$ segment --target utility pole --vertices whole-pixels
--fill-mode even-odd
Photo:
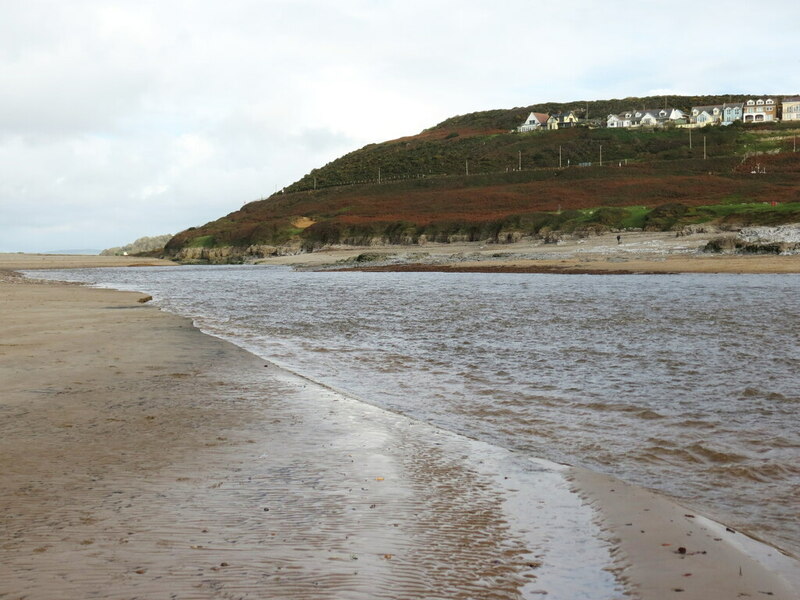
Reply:
[[[603,161],[602,158],[602,145],[600,145],[599,150],[599,163],[602,168]]]
[[[378,171],[378,184],[382,183],[381,182],[381,169],[379,166]]]
[[[703,157],[705,161],[707,159],[706,144],[706,136],[703,136]]]
[[[562,146],[559,146],[559,168],[562,168]]]
[[[692,130],[693,129],[689,128],[689,149],[691,150],[693,146],[692,145]]]
[[[518,151],[518,170],[521,171],[522,162],[521,161],[521,151]]]
[[[469,174],[469,163],[467,159],[465,162],[465,172],[468,177]]]

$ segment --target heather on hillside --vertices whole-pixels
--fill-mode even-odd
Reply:
[[[547,235],[552,231],[597,231],[632,228],[666,230],[696,223],[773,224],[798,221],[800,154],[795,151],[800,126],[787,123],[698,128],[622,129],[587,127],[520,133],[510,131],[532,110],[578,109],[580,103],[483,112],[455,117],[414,136],[366,146],[313,171],[272,197],[251,203],[216,221],[180,233],[167,243],[167,251],[174,254],[182,248],[246,247],[291,245],[309,250],[331,244],[407,243],[464,240],[510,241],[522,235]],[[655,102],[654,98],[588,102],[588,109],[600,115],[640,102]],[[728,101],[728,96],[683,98],[682,105]]]

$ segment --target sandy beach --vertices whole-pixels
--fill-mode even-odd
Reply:
[[[0,598],[580,598],[581,590],[567,588],[571,574],[577,587],[596,572],[610,573],[609,597],[715,599],[767,597],[790,600],[800,594],[800,570],[797,561],[659,495],[586,470],[522,461],[510,452],[458,436],[351,399],[278,368],[237,347],[197,331],[189,320],[160,311],[139,294],[27,281],[6,271],[0,275],[0,372],[4,386],[0,409]],[[44,259],[7,254],[0,258],[0,269],[87,266],[104,257]],[[583,522],[558,523],[559,506],[573,501]],[[594,561],[606,552],[610,568]],[[562,564],[569,564],[574,573],[558,573]]]
[[[107,267],[161,266],[175,265],[176,263],[164,259],[129,256],[72,255],[40,254],[10,253],[0,253],[0,269],[7,270],[44,269],[61,269]]]

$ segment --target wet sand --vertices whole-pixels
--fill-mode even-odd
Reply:
[[[0,374],[4,383],[0,417],[0,597],[17,598],[540,598],[620,597],[663,598],[714,598],[751,597],[797,598],[797,590],[777,573],[798,573],[797,564],[769,548],[732,533],[662,497],[597,474],[530,460],[355,401],[273,366],[235,346],[198,332],[189,321],[140,302],[141,294],[23,281],[7,274],[0,278]]]
[[[514,259],[501,260],[461,261],[450,263],[431,264],[417,263],[342,268],[341,270],[354,270],[370,272],[401,272],[405,271],[426,272],[452,272],[570,274],[595,275],[706,273],[749,274],[775,274],[800,273],[800,256],[735,256],[701,257],[670,256],[659,259],[626,259],[622,261],[601,257],[586,259],[562,259],[558,260]]]
[[[177,264],[171,261],[162,259],[130,256],[69,255],[10,253],[0,253],[0,269],[10,270],[43,269],[57,269],[107,267],[158,266],[171,266]]]
[[[599,522],[614,545],[618,564],[618,576],[632,589],[634,597],[660,599],[673,597],[678,598],[717,599],[727,598],[796,597],[800,594],[800,563],[795,559],[742,533],[710,519],[695,511],[687,509],[674,500],[646,489],[630,485],[615,478],[581,468],[572,468],[569,475],[577,492],[598,511]]]

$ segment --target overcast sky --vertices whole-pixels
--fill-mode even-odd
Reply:
[[[300,178],[312,169],[365,144],[413,134],[456,114],[551,101],[586,100],[657,94],[800,93],[800,1],[776,0],[766,4],[733,0],[650,2],[619,0],[562,2],[462,0],[130,0],[0,0],[0,252],[103,248],[126,244],[141,236],[172,233],[213,220]]]

